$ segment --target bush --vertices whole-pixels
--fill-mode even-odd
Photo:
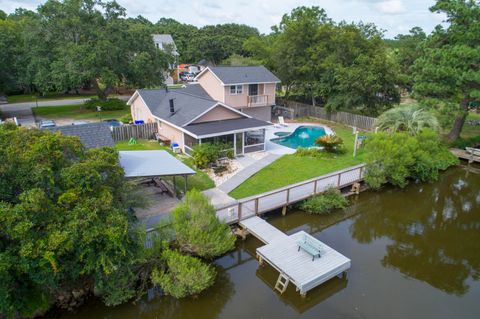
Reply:
[[[192,157],[195,165],[199,168],[207,168],[209,164],[213,163],[219,159],[220,157],[224,157],[233,158],[234,154],[233,150],[230,145],[224,144],[220,144],[205,143],[199,144],[193,147]]]
[[[312,214],[324,214],[332,212],[335,209],[341,209],[345,208],[348,204],[347,200],[337,189],[333,188],[329,188],[328,190],[321,194],[308,199],[301,203],[300,209]]]
[[[118,119],[120,120],[120,121],[125,124],[133,123],[133,119],[131,114],[129,113],[130,114],[126,114]]]
[[[102,111],[119,110],[125,109],[127,106],[126,101],[120,99],[114,98],[108,99],[105,101],[100,100],[96,98],[92,98],[84,104],[85,108],[92,110],[96,110],[99,105],[102,109]]]
[[[437,133],[429,129],[424,129],[414,137],[405,132],[389,134],[383,133],[377,133],[367,140],[365,148],[367,165],[366,169],[365,180],[370,187],[377,189],[383,184],[388,182],[401,187],[405,187],[408,183],[410,179],[415,179],[425,182],[438,179],[439,170],[444,170],[450,166],[456,164],[458,160],[440,141]]]
[[[319,157],[320,153],[320,150],[317,148],[308,148],[298,147],[295,153],[296,156],[305,157]]]
[[[161,271],[155,268],[152,274],[152,279],[153,283],[158,284],[167,295],[170,295],[176,298],[183,298],[192,295],[198,294],[209,287],[214,283],[215,275],[215,270],[209,265],[202,263],[202,261],[197,258],[189,256],[184,256],[177,252],[166,249],[162,255],[168,268]]]
[[[316,139],[314,143],[322,147],[325,151],[330,153],[337,152],[341,152],[343,149],[343,140],[339,137],[335,135],[331,134],[333,135],[325,135]]]
[[[177,244],[180,250],[186,253],[195,255],[205,258],[212,258],[221,255],[234,248],[235,239],[228,225],[220,221],[217,216],[215,208],[211,205],[206,197],[197,190],[192,190],[187,193],[184,202],[179,204],[171,213],[172,225],[175,231]]]

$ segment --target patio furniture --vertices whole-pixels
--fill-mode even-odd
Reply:
[[[283,116],[279,116],[278,119],[278,123],[279,121],[280,126],[286,127],[289,126],[285,123],[284,118]]]
[[[301,248],[302,249],[310,255],[312,256],[312,261],[314,261],[315,257],[321,257],[320,253],[321,247],[317,241],[306,234],[304,234],[303,238],[297,242],[299,252]]]

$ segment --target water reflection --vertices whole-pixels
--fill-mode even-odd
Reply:
[[[386,254],[381,261],[383,266],[397,269],[406,275],[425,282],[450,294],[463,295],[469,291],[468,279],[480,280],[480,243],[478,239],[480,228],[480,206],[478,201],[472,201],[480,195],[480,178],[472,178],[466,179],[456,171],[450,171],[443,174],[439,182],[434,184],[415,185],[405,190],[391,189],[380,194],[370,194],[369,200],[363,202],[356,208],[364,214],[357,215],[350,229],[351,234],[359,243],[369,243],[383,237],[391,241],[386,248]]]

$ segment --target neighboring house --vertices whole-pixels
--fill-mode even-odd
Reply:
[[[208,67],[211,66],[209,67],[213,66],[213,63],[212,63],[205,59],[200,60],[197,64],[199,67],[201,72],[202,71]]]
[[[176,69],[176,65],[178,64],[178,60],[179,54],[177,48],[173,39],[170,34],[153,34],[152,36],[154,43],[157,48],[173,55],[174,59],[174,63],[169,66],[170,72],[165,72],[164,76],[165,80],[165,84],[170,85],[174,84],[174,80],[170,73],[172,70]],[[178,73],[177,76],[178,79]]]
[[[68,136],[75,136],[79,137],[84,147],[88,149],[92,148],[107,147],[114,147],[115,145],[111,132],[110,127],[107,123],[99,122],[96,123],[92,123],[76,125],[71,125],[46,128],[51,131],[59,131]]]
[[[212,98],[238,110],[255,118],[267,121],[271,121],[271,109],[275,102],[276,86],[280,81],[276,76],[263,66],[208,66],[194,78],[205,90]]]
[[[231,145],[236,156],[265,149],[265,130],[271,123],[252,117],[214,98],[200,84],[192,84],[184,88],[172,89],[155,89],[149,90],[145,89],[137,90],[127,103],[131,106],[133,120],[142,120],[146,123],[157,122],[159,134],[173,143],[178,143],[180,147],[185,153],[189,154],[194,146],[200,143],[219,142]]]

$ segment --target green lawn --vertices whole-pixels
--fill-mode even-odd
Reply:
[[[38,102],[45,101],[53,100],[74,99],[85,99],[95,97],[95,95],[69,95],[54,93],[50,93],[43,96],[39,96],[32,94],[13,95],[7,96],[7,99],[8,103],[16,103],[29,102],[33,102],[37,100]]]
[[[215,187],[214,183],[207,174],[199,170],[195,169],[191,158],[186,156],[177,156],[182,162],[196,171],[195,175],[188,177],[188,189],[190,190],[195,188],[201,191],[204,190]],[[146,140],[138,139],[137,144],[131,145],[128,144],[128,141],[121,141],[116,143],[116,149],[120,151],[139,150],[165,150],[172,154],[173,153],[169,147],[161,146],[158,142],[151,140]],[[180,190],[184,188],[184,178],[177,178],[176,181]]]
[[[32,108],[33,112],[36,117],[39,117],[51,119],[59,119],[61,118],[79,120],[84,120],[117,119],[125,115],[130,113],[130,108],[128,107],[122,110],[106,111],[96,112],[98,111],[86,109],[83,105],[64,105],[62,106],[54,106],[36,107]]]
[[[362,163],[364,155],[361,149],[359,150],[356,158],[353,158],[353,152],[354,136],[350,127],[334,123],[321,121],[325,124],[332,128],[344,141],[346,150],[345,154],[339,155],[329,158],[300,157],[294,154],[290,155],[285,155],[260,171],[231,192],[229,195],[237,199],[246,197],[273,190],[290,184],[299,182]],[[308,119],[302,119],[302,123],[310,120]],[[318,119],[314,122],[321,122]]]
[[[480,136],[480,126],[478,125],[474,126],[467,123],[466,122],[462,130],[461,137],[464,138],[472,138],[478,136]],[[480,121],[480,113],[470,112],[469,111],[469,116],[468,114],[467,120],[475,120]]]

